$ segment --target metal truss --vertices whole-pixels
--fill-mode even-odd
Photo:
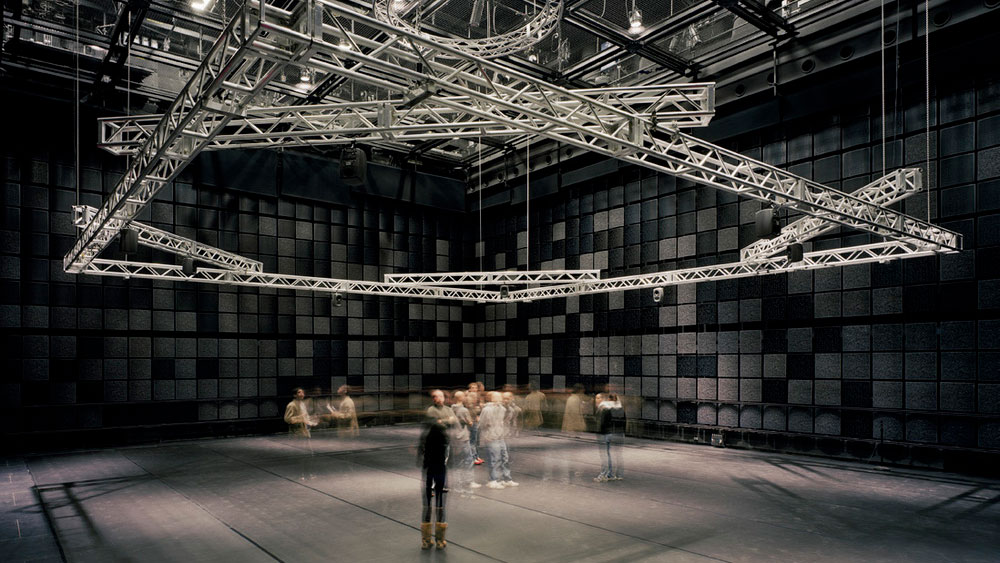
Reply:
[[[789,244],[800,243],[833,230],[837,225],[819,217],[807,216],[787,224],[776,237],[768,239],[760,239],[741,249],[741,261],[751,261],[768,258],[786,250]],[[920,191],[922,187],[920,169],[910,168],[897,170],[879,179],[856,190],[852,195],[873,204],[882,206],[892,204]]]
[[[544,39],[558,28],[563,10],[563,0],[546,0],[529,21],[519,28],[512,31],[479,39],[444,37],[434,37],[435,42],[452,47],[475,56],[491,59],[513,54],[527,49]],[[410,9],[412,2],[396,0],[373,0],[373,12],[380,20],[417,34],[423,34],[418,27],[412,25],[399,15]]]
[[[512,303],[585,294],[600,293],[721,280],[831,267],[934,255],[936,251],[918,248],[898,241],[888,241],[880,243],[806,253],[802,262],[790,262],[783,256],[752,262],[742,262],[604,279],[587,279],[582,275],[571,283],[550,284],[505,292],[436,285],[442,283],[474,283],[470,281],[450,282],[448,276],[494,277],[492,284],[503,283],[504,274],[522,274],[510,277],[512,283],[533,281],[550,277],[553,281],[572,272],[564,271],[474,273],[458,274],[394,275],[400,282],[373,282],[207,268],[197,268],[193,274],[184,274],[182,266],[177,265],[98,259],[91,261],[85,268],[84,273],[114,277],[165,280],[330,293],[378,295],[466,301],[481,303]]]
[[[352,65],[345,65],[331,42],[320,54],[334,53],[330,60],[316,65],[329,72],[388,86],[393,83],[386,77],[411,80],[436,97],[448,94],[469,97],[471,102],[455,108],[498,122],[530,123],[529,133],[757,199],[783,205],[850,227],[932,248],[955,250],[961,249],[961,234],[871,203],[677,131],[658,126],[653,120],[584,99],[575,94],[492,61],[481,59],[416,34],[411,33],[325,0],[317,0],[324,10],[324,19],[340,22],[330,30],[338,40],[344,35],[371,52],[351,52]],[[365,45],[364,39],[345,32],[350,21],[386,33],[389,39],[378,45]],[[435,104],[450,105],[446,98],[435,97]]]
[[[742,262],[684,269],[648,274],[610,278],[603,280],[516,290],[510,291],[507,300],[512,302],[561,297],[571,295],[607,292],[722,280],[795,271],[884,261],[934,255],[936,251],[918,248],[899,241],[887,241],[880,243],[805,253],[802,262],[790,262],[786,257],[776,257],[754,262]]]
[[[403,143],[428,140],[477,139],[481,137],[507,137],[525,134],[534,123],[516,117],[502,121],[469,113],[461,108],[475,101],[467,97],[443,97],[441,105],[431,99],[415,107],[409,107],[406,99],[297,106],[247,108],[244,117],[228,119],[203,150],[342,144],[352,142],[394,144],[401,147]],[[575,95],[628,112],[642,119],[654,119],[665,128],[706,127],[714,114],[714,84],[708,83],[682,84],[571,90]],[[99,146],[114,154],[132,154],[150,135],[163,116],[159,115],[131,116],[99,119]],[[602,117],[605,121],[620,119],[618,115],[607,113]],[[563,112],[572,112],[576,107],[575,103],[568,106],[563,102]],[[567,133],[569,129],[556,126],[553,131]],[[182,135],[201,135],[195,131],[182,131]]]
[[[204,60],[143,144],[121,179],[88,225],[83,229],[74,245],[64,258],[64,271],[79,272],[109,244],[122,225],[126,225],[149,203],[162,186],[173,179],[204,147],[228,120],[242,113],[244,109],[285,64],[310,56],[317,25],[313,19],[305,18],[307,34],[274,28],[265,22],[265,13],[275,11],[262,3],[256,10],[249,1],[230,22],[206,55]],[[183,130],[197,131],[198,135],[180,135]],[[112,218],[117,220],[118,227],[111,225]]]
[[[261,272],[264,266],[261,262],[247,258],[237,254],[216,248],[133,220],[127,227],[137,231],[139,244],[185,257],[190,257],[229,270],[248,272]],[[78,228],[82,228],[89,224],[98,210],[89,206],[74,206],[74,222]],[[109,223],[112,228],[120,229],[124,227],[118,219],[113,218]]]
[[[214,284],[276,289],[285,289],[336,294],[359,294],[484,302],[498,302],[502,301],[500,292],[484,290],[349,280],[279,274],[263,272],[243,272],[223,269],[197,268],[193,274],[184,274],[182,266],[177,265],[101,259],[95,259],[87,264],[83,273],[113,277],[193,282]]]
[[[892,189],[905,191],[906,171],[890,188],[875,186],[852,196],[682,133],[660,116],[676,109],[672,98],[685,96],[680,91],[656,98],[648,88],[573,90],[562,88],[420,34],[401,29],[331,0],[310,0],[293,13],[250,4],[227,27],[187,86],[155,127],[135,122],[119,122],[108,143],[124,150],[130,143],[142,142],[125,176],[87,225],[63,263],[68,272],[320,291],[496,302],[516,301],[739,277],[927,255],[961,248],[961,235],[885,207]],[[787,238],[806,237],[835,225],[859,229],[890,239],[873,245],[807,253],[803,261],[792,263],[761,248],[762,257],[746,262],[600,280],[577,279],[504,293],[439,285],[444,279],[461,280],[467,273],[401,277],[395,282],[369,282],[222,269],[199,269],[187,276],[179,266],[94,259],[121,228],[131,222],[152,197],[203,149],[242,146],[238,143],[282,144],[305,138],[316,142],[379,137],[383,142],[467,135],[472,133],[506,135],[516,131],[523,140],[541,137],[803,212],[816,221]],[[400,94],[400,100],[372,104],[269,108],[255,107],[255,99],[267,82],[288,62],[308,66],[316,72],[374,85]],[[702,110],[715,104],[711,85],[696,85],[704,95]],[[385,35],[377,41],[353,32],[356,28]],[[539,284],[542,274],[536,271],[520,283]],[[484,284],[485,276],[453,283]]]
[[[527,284],[547,284],[588,281],[595,281],[600,279],[600,270],[545,270],[541,271],[515,271],[481,272],[433,273],[407,274],[386,274],[384,278],[385,282],[396,284],[469,285]]]

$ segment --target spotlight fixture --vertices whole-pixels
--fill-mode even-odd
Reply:
[[[194,11],[199,12],[204,11],[208,9],[213,0],[191,0],[191,7]]]
[[[509,295],[509,287],[506,285],[501,285],[499,291],[501,300],[502,299],[507,299]]]
[[[781,229],[777,214],[776,209],[769,207],[757,211],[755,215],[755,234],[758,239],[773,238],[779,233]]]
[[[795,263],[803,261],[803,257],[804,251],[802,243],[793,243],[788,245],[787,249],[788,255],[788,259],[789,263]]]
[[[300,72],[300,80],[298,84],[298,88],[307,89],[310,85],[312,81],[311,71],[307,68],[303,67]]]
[[[645,29],[643,25],[642,12],[638,9],[637,9],[633,2],[633,7],[629,14],[629,33],[633,35],[640,35]]]
[[[660,303],[663,297],[664,291],[662,287],[658,287],[653,289],[653,299],[654,303]]]
[[[124,227],[119,234],[119,243],[121,252],[127,255],[138,253],[138,231]]]
[[[196,272],[195,264],[193,257],[187,256],[182,259],[182,273],[186,276],[193,276]]]
[[[338,308],[343,306],[343,297],[341,293],[334,293],[333,296],[332,303],[334,307],[338,307]]]

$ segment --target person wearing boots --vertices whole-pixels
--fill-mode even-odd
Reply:
[[[421,525],[421,549],[429,549],[432,544],[432,517],[437,516],[433,543],[439,549],[444,549],[447,545],[445,534],[447,527],[444,502],[450,427],[456,424],[458,420],[453,411],[445,402],[444,393],[440,390],[434,390],[430,393],[434,403],[425,413],[424,426],[418,449],[418,466],[422,467],[424,479],[423,502],[423,509]],[[435,499],[433,509],[431,505],[431,498]]]

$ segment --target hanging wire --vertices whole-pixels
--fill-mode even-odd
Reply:
[[[526,271],[530,271],[530,175],[531,171],[530,162],[530,155],[531,137],[528,135],[526,146]]]
[[[74,94],[74,149],[75,171],[76,205],[80,206],[81,200],[81,196],[80,189],[81,185],[80,150],[80,85],[80,31],[79,2],[75,2],[75,46],[74,53],[75,71]]]
[[[481,246],[479,253],[480,272],[484,271],[483,263],[485,251],[485,243],[483,237],[483,221],[482,217],[483,213],[482,198],[483,187],[482,164],[482,136],[479,137],[478,152],[478,181],[479,187],[478,191],[479,205],[479,242]]]
[[[930,192],[932,183],[932,179],[930,167],[931,152],[930,131],[930,101],[931,89],[930,80],[929,21],[929,0],[925,0],[925,19],[924,17],[925,43],[925,110],[926,128],[925,132],[926,180],[926,194],[927,220],[931,220],[931,211]]]
[[[881,118],[882,140],[882,176],[886,176],[886,141],[887,137],[886,130],[886,83],[885,76],[886,72],[885,65],[885,0],[880,0],[880,23],[880,39],[881,47],[880,51],[881,65]]]

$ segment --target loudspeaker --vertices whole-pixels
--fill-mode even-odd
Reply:
[[[802,261],[804,252],[803,249],[803,245],[799,243],[793,243],[789,244],[787,249],[789,262],[793,263]]]
[[[654,303],[659,303],[662,299],[664,291],[662,287],[658,287],[653,289],[653,299]]]
[[[182,273],[187,276],[193,276],[196,272],[194,261],[193,257],[184,257],[181,262],[182,268]]]
[[[334,293],[332,301],[334,307],[342,307],[343,305],[343,298],[342,294],[338,293]]]
[[[364,185],[367,171],[366,160],[366,155],[363,149],[353,146],[343,148],[341,155],[339,173],[340,178],[345,184],[353,186],[359,186]]]
[[[119,231],[119,239],[120,251],[126,255],[138,253],[138,231],[126,228]]]
[[[772,238],[778,234],[780,230],[780,225],[778,221],[777,213],[774,208],[765,208],[755,213],[755,235],[757,239],[766,238]]]

